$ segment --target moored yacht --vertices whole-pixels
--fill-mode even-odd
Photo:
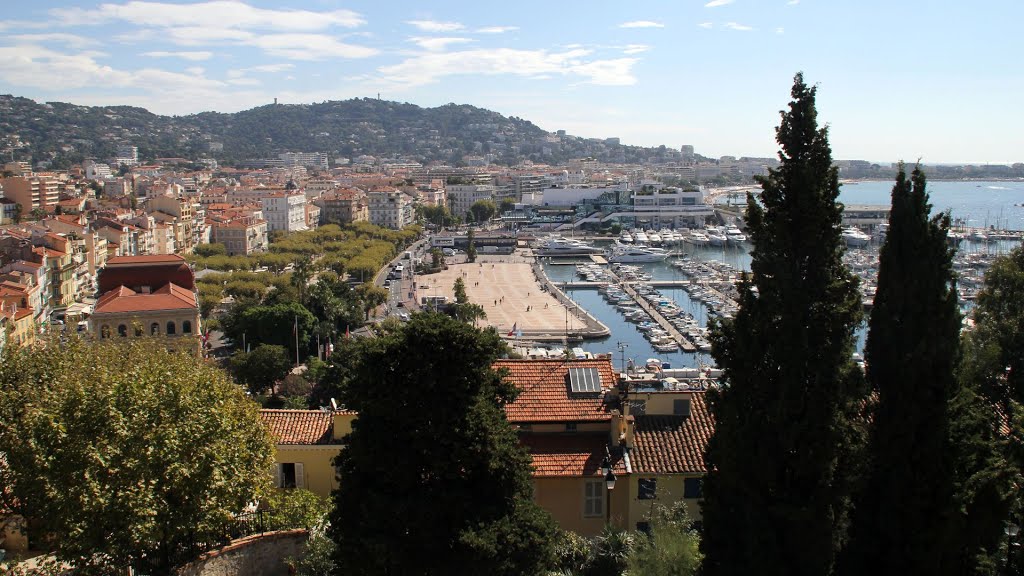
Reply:
[[[626,230],[622,230],[619,237],[619,242],[627,244],[632,244],[634,240],[633,236]]]
[[[668,257],[668,253],[664,249],[645,246],[623,246],[619,245],[612,248],[607,254],[607,259],[611,262],[615,263],[630,262],[652,262],[663,261]]]
[[[633,231],[634,242],[638,244],[649,244],[649,237],[642,229],[638,229]]]
[[[841,234],[843,239],[849,247],[864,247],[870,242],[871,238],[869,235],[854,227],[850,227],[843,230]]]
[[[727,238],[725,233],[720,228],[712,226],[708,226],[705,230],[708,239],[708,243],[712,246],[719,247],[724,246],[727,242]]]
[[[735,245],[740,245],[748,239],[739,228],[735,226],[729,226],[726,230],[726,235],[728,243]]]
[[[537,255],[544,256],[570,256],[577,255],[600,254],[602,250],[579,240],[571,239],[558,236],[551,236],[540,241],[536,246],[534,250]]]

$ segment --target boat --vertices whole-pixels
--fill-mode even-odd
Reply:
[[[947,241],[950,246],[955,248],[960,246],[963,241],[966,237],[964,233],[956,231],[949,231],[947,235]]]
[[[649,238],[647,234],[642,230],[637,230],[633,232],[634,242],[638,244],[646,244],[649,242]]]
[[[669,255],[664,249],[637,245],[639,246],[617,246],[612,248],[606,255],[608,261],[615,263],[630,262],[634,263],[641,262],[656,262],[665,260]]]
[[[659,233],[652,231],[648,234],[650,244],[655,245],[662,245],[663,239]]]
[[[534,249],[535,254],[542,256],[570,256],[596,254],[602,253],[601,249],[578,240],[566,238],[559,236],[551,236],[540,241]]]
[[[855,227],[843,229],[841,234],[848,247],[863,247],[869,244],[871,240],[870,236]]]
[[[689,238],[692,243],[698,246],[703,246],[709,243],[709,239],[706,234],[698,231],[692,231]]]
[[[626,230],[622,230],[619,237],[619,242],[627,244],[633,243],[634,239],[632,235]]]
[[[740,245],[748,239],[739,228],[735,226],[731,226],[726,229],[726,234],[727,240],[729,244]]]
[[[720,228],[716,227],[706,227],[705,232],[708,238],[708,242],[711,246],[718,247],[725,246],[727,242],[727,238]]]

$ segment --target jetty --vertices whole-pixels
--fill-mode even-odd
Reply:
[[[623,282],[621,285],[625,293],[629,295],[638,305],[654,319],[685,352],[694,352],[698,349],[692,342],[676,329],[676,327],[665,318],[658,309],[641,296],[630,283]]]

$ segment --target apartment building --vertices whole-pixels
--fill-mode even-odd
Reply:
[[[306,213],[305,209],[306,201],[305,195],[301,193],[276,192],[264,196],[260,198],[263,208],[264,217],[267,223],[268,231],[281,230],[287,232],[299,231],[308,229],[306,223]]]
[[[413,223],[415,215],[412,201],[407,195],[395,189],[372,189],[368,195],[369,203],[369,217],[370,223],[380,226],[397,230]]]
[[[325,193],[313,203],[320,207],[320,224],[332,223],[345,224],[362,221],[369,221],[369,206],[366,193],[356,188],[345,188]]]
[[[268,237],[268,226],[266,221],[260,218],[241,216],[222,221],[211,221],[211,242],[223,244],[226,248],[228,255],[248,255],[253,253],[266,251],[269,244]]]
[[[488,184],[448,184],[445,189],[450,210],[453,215],[461,217],[465,217],[474,203],[483,200],[495,200],[498,190],[496,186]]]
[[[50,175],[39,174],[30,176],[13,176],[0,179],[0,186],[3,190],[4,197],[21,205],[22,218],[27,218],[31,211],[37,209],[47,210],[58,203],[60,191],[60,182]]]

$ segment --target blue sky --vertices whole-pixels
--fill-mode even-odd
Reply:
[[[430,106],[461,102],[528,119],[545,129],[589,137],[620,137],[624,144],[680,146],[689,143],[704,155],[766,156],[775,154],[774,131],[796,70],[819,87],[819,120],[830,124],[834,157],[883,161],[921,159],[925,162],[1024,162],[1024,66],[1024,37],[1017,29],[1024,16],[1022,0],[691,0],[616,2],[522,1],[497,3],[473,1],[405,2],[310,0],[289,2],[220,0],[204,2],[152,1],[70,2],[39,0],[7,3],[0,25],[0,91],[43,101],[138,105],[162,114],[185,114],[208,110],[231,112],[271,102],[306,103],[369,96]]]

